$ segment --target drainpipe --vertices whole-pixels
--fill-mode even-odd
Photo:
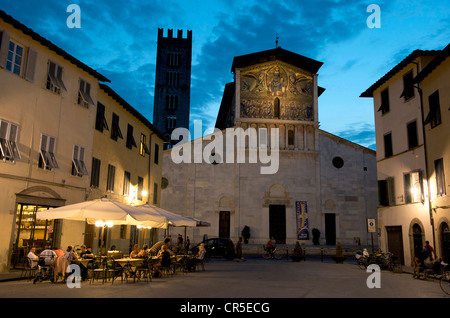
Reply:
[[[149,157],[148,176],[148,183],[147,200],[147,204],[150,204],[150,199],[149,201],[151,190],[151,160],[152,162],[151,153],[151,142],[152,138],[151,137],[154,133],[153,131],[149,136],[149,152],[148,157]],[[150,231],[150,239],[149,237],[150,243],[154,244],[154,234],[155,230],[152,228]]]
[[[421,117],[423,139],[425,163],[425,171],[427,182],[428,201],[428,205],[430,224],[432,228],[432,233],[433,245],[436,250],[435,232],[432,204],[431,201],[430,181],[430,175],[428,165],[428,161],[427,148],[425,130],[424,119],[423,96],[423,92],[420,86],[420,82],[418,81],[417,86],[413,86],[418,90],[420,98]],[[419,64],[415,62],[411,63],[416,64],[417,72],[416,77],[419,73]]]

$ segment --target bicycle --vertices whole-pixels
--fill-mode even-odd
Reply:
[[[263,258],[266,259],[276,259],[278,260],[282,258],[282,255],[278,253],[276,246],[273,249],[271,253],[265,245],[263,245],[264,251],[262,255]]]
[[[360,269],[361,269],[365,270],[368,266],[369,265],[368,262],[368,257],[366,256],[359,256],[361,257],[357,258],[356,262]]]
[[[440,280],[440,286],[442,290],[445,294],[450,295],[450,271],[444,271],[441,279]]]

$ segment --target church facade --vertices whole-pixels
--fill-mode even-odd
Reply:
[[[318,98],[324,89],[318,86],[317,73],[322,63],[278,47],[271,50],[235,57],[232,65],[235,81],[226,85],[216,123],[216,133],[180,144],[164,152],[163,178],[161,196],[161,206],[171,211],[196,218],[208,222],[211,226],[186,229],[192,243],[201,241],[205,234],[209,237],[225,237],[237,242],[245,225],[250,228],[250,244],[265,244],[270,237],[274,237],[279,244],[293,244],[297,241],[307,244],[312,243],[312,228],[321,231],[320,244],[334,245],[339,241],[347,245],[370,245],[378,236],[369,233],[367,223],[369,219],[375,219],[377,214],[377,204],[376,159],[374,151],[319,129],[318,112]],[[238,158],[239,136],[231,144],[227,138],[240,127],[244,133],[244,160]],[[253,153],[270,155],[272,169],[263,173],[270,163],[261,156],[256,156],[257,160],[249,159]],[[183,153],[192,152],[191,162],[176,160]],[[193,159],[200,148],[204,160]],[[256,141],[252,144],[252,135]]]

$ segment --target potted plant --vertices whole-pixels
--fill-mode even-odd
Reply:
[[[250,237],[250,230],[249,226],[245,225],[241,233],[244,240],[244,243],[247,244],[248,244],[248,241]]]
[[[312,230],[313,240],[313,244],[316,245],[320,245],[319,238],[320,240],[320,232],[317,228],[313,228]]]
[[[292,259],[294,262],[298,262],[303,259],[304,261],[305,259],[304,251],[303,249],[300,245],[298,241],[297,241],[294,247],[294,249]]]
[[[344,251],[341,242],[338,242],[336,246],[336,255],[331,258],[337,263],[339,263],[343,264],[343,263],[346,258],[343,253]]]

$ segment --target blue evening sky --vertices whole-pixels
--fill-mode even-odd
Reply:
[[[324,62],[318,73],[319,85],[327,89],[319,99],[319,120],[321,129],[375,150],[374,116],[373,99],[358,96],[415,49],[443,49],[450,41],[450,0],[434,1],[394,1],[284,0],[239,0],[130,0],[126,1],[104,0],[24,0],[20,1],[0,0],[0,8],[16,19],[110,79],[110,86],[134,107],[152,122],[157,33],[158,28],[181,30],[193,30],[193,56],[191,90],[191,124],[195,120],[202,120],[204,129],[214,126],[225,84],[233,80],[231,69],[233,57],[275,48],[275,34],[279,33],[279,46],[290,51]],[[65,22],[70,14],[66,12],[67,6],[73,3],[81,7],[81,29],[69,29]],[[381,13],[381,27],[370,29],[365,22],[372,12],[365,11],[370,3],[379,5]]]

